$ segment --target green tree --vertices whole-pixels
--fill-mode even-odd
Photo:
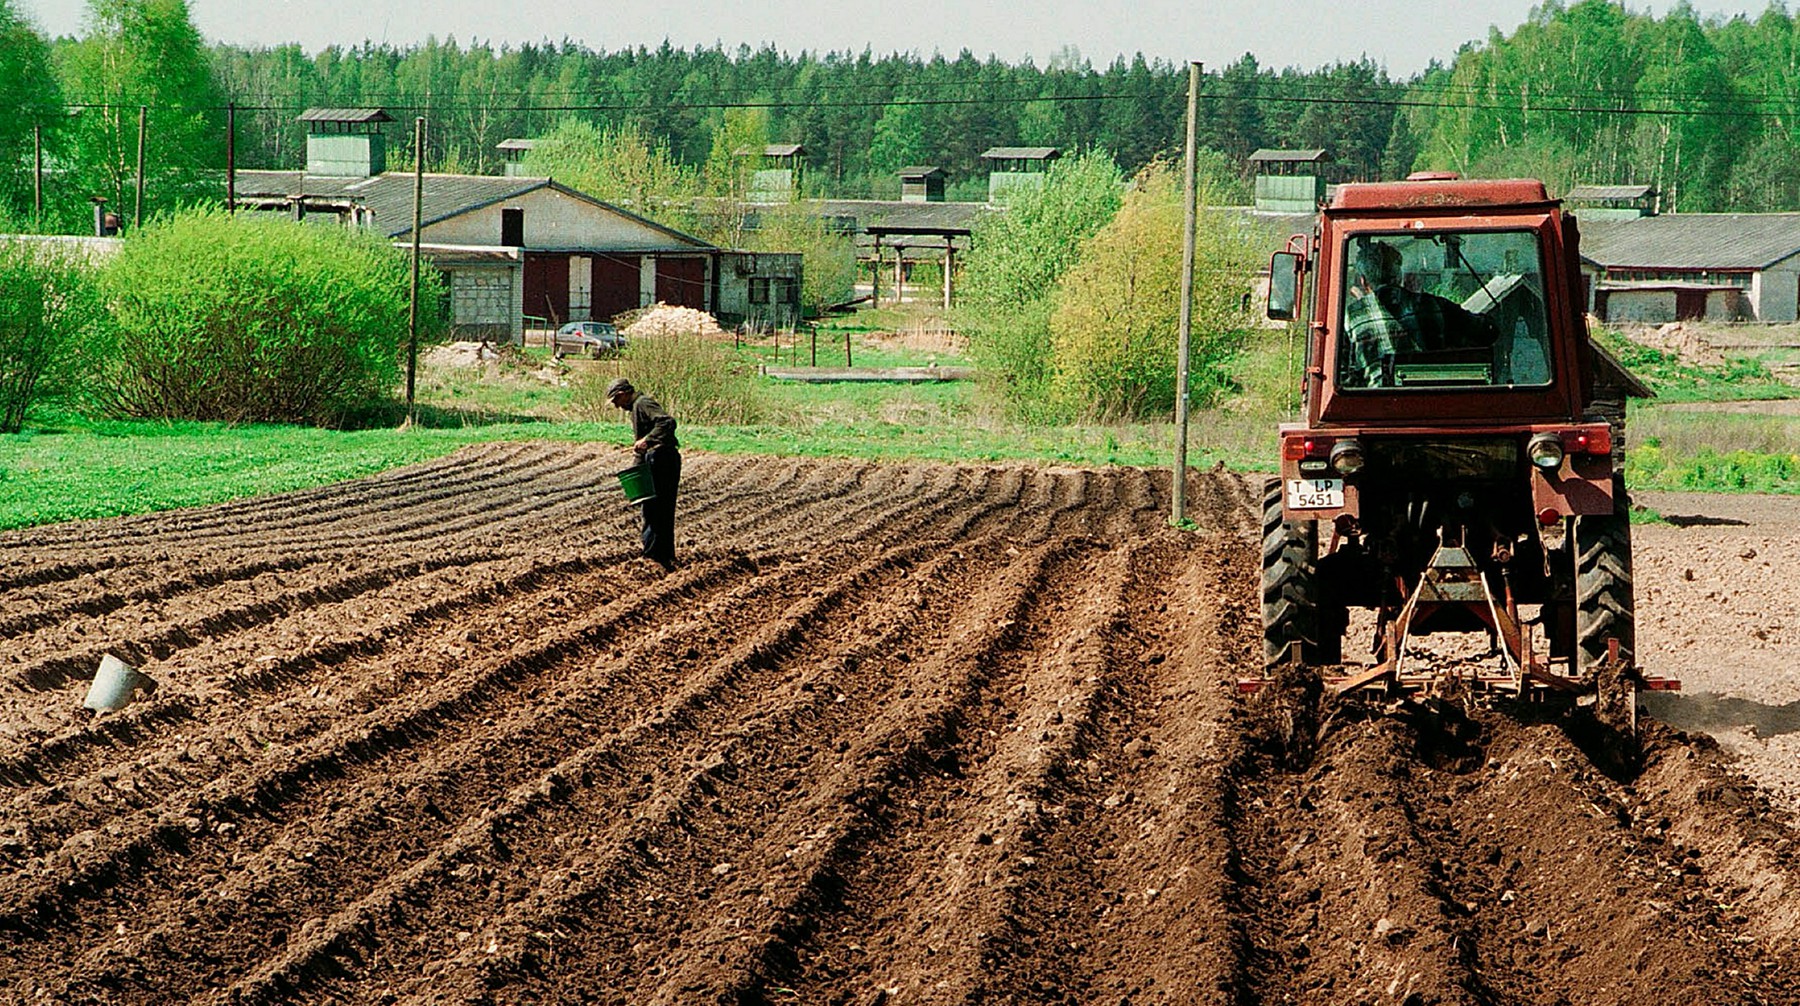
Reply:
[[[888,175],[894,174],[904,167],[922,164],[929,160],[933,152],[932,145],[927,141],[925,116],[920,106],[912,104],[894,104],[884,109],[875,124],[869,158],[871,170]]]
[[[33,200],[33,177],[37,130],[47,130],[49,143],[57,139],[56,128],[63,119],[59,87],[50,70],[49,48],[41,36],[17,10],[11,0],[0,0],[0,210],[10,209],[26,219]]]
[[[807,315],[817,316],[827,307],[847,300],[855,280],[857,267],[854,244],[850,235],[830,231],[821,218],[801,204],[761,207],[756,214],[757,227],[747,235],[746,247],[752,250],[801,253],[803,262],[801,305]]]
[[[586,194],[624,207],[670,226],[689,229],[695,225],[693,206],[700,189],[697,173],[675,162],[665,145],[652,142],[634,126],[600,128],[579,119],[567,119],[535,142],[523,163],[528,174],[552,177]]]
[[[1051,358],[1049,322],[1054,285],[1076,262],[1082,242],[1110,221],[1121,203],[1122,178],[1108,153],[1093,151],[1057,162],[1050,170],[1041,189],[1020,188],[1003,212],[983,217],[974,228],[962,283],[958,326],[969,334],[971,350],[1009,411],[1025,419],[1045,418]]]
[[[132,204],[127,198],[136,173],[139,108],[149,108],[145,148],[147,213],[186,204],[207,194],[202,185],[224,165],[223,97],[212,75],[210,61],[184,0],[90,0],[89,33],[67,52],[63,70],[68,97],[84,105],[73,126],[74,144],[70,162],[85,194],[106,197],[129,221]]]

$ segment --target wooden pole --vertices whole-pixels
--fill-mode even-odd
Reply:
[[[871,306],[878,308],[880,303],[880,276],[882,264],[881,242],[880,235],[876,234],[874,238],[873,254]]]
[[[145,181],[145,160],[147,121],[147,106],[141,106],[139,110],[136,179],[136,191],[134,217],[134,229],[141,227]]]
[[[228,215],[235,215],[235,119],[236,105],[234,100],[228,103],[227,114],[226,181]]]
[[[410,426],[416,421],[415,387],[419,321],[420,253],[421,242],[423,170],[426,119],[421,115],[415,119],[414,147],[415,159],[415,177],[411,242],[412,267],[409,312],[409,332],[406,395],[407,413],[406,424]]]
[[[1177,374],[1176,435],[1172,490],[1172,523],[1180,525],[1186,521],[1185,481],[1186,477],[1189,415],[1189,380],[1196,229],[1196,122],[1197,96],[1203,64],[1190,62],[1184,171],[1185,218],[1183,244],[1182,289],[1180,305]]]
[[[41,122],[33,125],[34,151],[34,226],[41,230],[43,211],[43,172],[42,129]]]
[[[903,261],[903,246],[896,245],[894,294],[896,306],[903,302],[903,286],[904,282]]]
[[[943,269],[943,309],[947,311],[952,307],[952,277],[954,266],[954,248],[951,237],[946,236],[946,242]]]

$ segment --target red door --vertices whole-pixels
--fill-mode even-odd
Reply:
[[[609,321],[614,315],[640,307],[641,272],[639,258],[635,256],[598,255],[593,258],[593,318]]]
[[[529,318],[534,317],[546,319],[547,327],[556,329],[569,317],[569,256],[565,254],[527,254],[524,262],[523,291],[524,304],[523,313]]]
[[[1676,290],[1676,321],[1704,320],[1706,311],[1707,292],[1702,290]]]
[[[657,259],[656,297],[659,302],[671,305],[702,309],[706,309],[706,276],[705,259],[686,257],[682,258],[661,258]]]

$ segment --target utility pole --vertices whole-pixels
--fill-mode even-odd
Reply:
[[[139,110],[135,204],[133,229],[141,228],[145,179],[145,159],[147,120],[147,106],[141,105]]]
[[[33,129],[34,147],[34,226],[42,230],[43,204],[43,167],[42,128],[41,123],[34,123]]]
[[[226,180],[227,194],[227,215],[235,215],[235,122],[236,104],[234,99],[228,103],[227,114]]]
[[[1176,435],[1172,491],[1172,523],[1180,526],[1186,519],[1186,482],[1189,415],[1189,359],[1190,355],[1196,231],[1196,119],[1198,90],[1203,68],[1202,62],[1190,62],[1184,171],[1185,218],[1183,244],[1182,289],[1180,306],[1177,372]]]
[[[420,254],[422,218],[423,167],[426,120],[421,116],[415,118],[414,144],[415,160],[415,178],[411,246],[412,264],[409,312],[409,335],[406,392],[407,414],[406,425],[411,426],[416,419],[415,391],[419,320]]]

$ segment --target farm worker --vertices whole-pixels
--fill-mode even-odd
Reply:
[[[1395,354],[1490,346],[1498,335],[1492,324],[1452,301],[1431,294],[1409,290],[1402,283],[1402,254],[1398,248],[1378,240],[1364,240],[1354,253],[1352,293],[1357,297],[1345,307],[1343,333],[1346,352],[1340,365],[1339,382],[1346,387],[1393,386]]]
[[[629,412],[634,438],[633,450],[650,469],[655,496],[642,504],[642,529],[641,536],[643,555],[659,563],[667,572],[675,569],[673,529],[676,497],[681,472],[681,459],[675,434],[676,422],[655,400],[637,391],[628,379],[621,377],[611,381],[604,394],[614,406]]]

